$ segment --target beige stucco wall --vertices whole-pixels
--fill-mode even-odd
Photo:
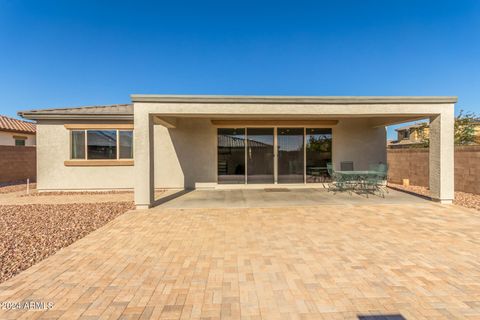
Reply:
[[[209,119],[178,118],[177,128],[169,129],[158,125],[154,126],[154,149],[155,157],[154,174],[156,187],[171,188],[194,188],[197,183],[217,183],[216,128]],[[386,132],[384,127],[373,128],[369,123],[367,118],[361,119],[341,119],[339,124],[333,127],[333,159],[335,166],[339,170],[341,161],[353,161],[356,170],[368,169],[370,163],[386,162]]]
[[[171,188],[194,188],[196,183],[211,183],[216,181],[216,143],[216,129],[208,119],[198,119],[185,118],[177,120],[177,128],[169,129],[159,125],[154,125],[154,148],[155,164],[154,169],[155,183],[156,187]]]
[[[160,188],[194,188],[197,183],[216,183],[217,177],[217,170],[216,127],[212,125],[210,119],[200,118],[178,118],[176,129],[168,129],[159,125],[154,125],[154,167],[155,187]],[[69,131],[65,128],[63,122],[49,122],[40,122],[37,127],[38,141],[37,149],[38,163],[38,189],[43,190],[114,189],[133,189],[134,166],[108,167],[68,167],[64,165],[64,161],[69,159]],[[367,169],[369,163],[386,162],[385,147],[385,141],[386,137],[384,128],[374,128],[369,125],[367,119],[343,119],[333,129],[333,157],[335,165],[339,168],[341,160],[354,161],[355,169]]]
[[[39,190],[82,190],[91,189],[95,190],[100,189],[133,189],[133,178],[134,166],[107,167],[68,167],[64,165],[64,161],[69,159],[70,153],[69,136],[69,132],[61,122],[39,122],[37,125],[37,186]]]
[[[369,123],[369,119],[363,118],[345,119],[340,120],[337,126],[333,127],[332,133],[333,135],[333,142],[332,146],[334,169],[340,170],[340,162],[345,161],[354,161],[354,170],[368,170],[369,164],[376,163],[386,163],[386,127],[372,127]]]
[[[26,146],[35,146],[36,140],[35,135],[26,134],[22,133],[8,132],[0,131],[0,145],[14,146],[15,145],[15,141],[14,136],[17,136],[26,137]]]

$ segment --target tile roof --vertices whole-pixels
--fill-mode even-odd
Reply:
[[[30,133],[35,134],[36,132],[36,127],[34,123],[20,120],[1,115],[0,116],[0,131],[18,132],[23,133]]]
[[[417,123],[400,127],[395,129],[395,131],[401,131],[410,129],[419,128],[425,125],[429,126],[427,122],[423,122],[421,123]]]
[[[85,118],[93,116],[105,119],[108,118],[114,118],[133,119],[133,104],[116,104],[112,105],[86,106],[79,107],[46,109],[41,109],[22,111],[18,112],[19,115],[28,119],[47,119],[70,118]]]
[[[395,129],[395,131],[401,131],[409,129],[419,128],[425,125],[429,126],[428,125],[430,124],[427,122],[420,122],[422,123],[417,123],[410,125],[403,126]],[[476,119],[473,119],[473,123],[476,125],[480,125],[480,118]]]

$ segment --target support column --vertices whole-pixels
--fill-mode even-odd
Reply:
[[[429,135],[430,144],[429,159],[429,180],[431,196],[436,201],[443,203],[451,203],[454,198],[454,112],[452,107],[451,110],[445,111],[440,114],[430,118]]]
[[[153,132],[153,119],[148,113],[144,113],[140,111],[134,111],[134,171],[135,175],[134,180],[134,186],[135,204],[137,209],[147,209],[154,203],[154,177]]]

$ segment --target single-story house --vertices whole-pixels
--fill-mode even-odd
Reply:
[[[20,120],[5,116],[0,115],[0,145],[11,146],[35,146],[36,140],[36,127],[34,123]]]
[[[353,163],[354,170],[365,170],[373,163],[386,163],[386,126],[430,118],[430,188],[434,199],[449,204],[454,197],[453,156],[454,105],[457,97],[344,97],[308,96],[203,96],[181,95],[131,95],[132,104],[23,111],[18,115],[37,121],[38,190],[75,190],[134,189],[136,207],[141,208],[150,207],[154,202],[154,188],[241,188],[264,187],[282,184],[295,185],[312,185],[318,182],[313,177],[331,161],[337,171],[343,162]]]

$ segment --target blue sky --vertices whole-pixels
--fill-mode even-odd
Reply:
[[[120,103],[129,102],[130,93],[271,95],[459,95],[458,109],[480,112],[480,0],[435,1],[368,1],[164,1],[26,1],[0,0],[0,114],[14,116],[21,109]]]

